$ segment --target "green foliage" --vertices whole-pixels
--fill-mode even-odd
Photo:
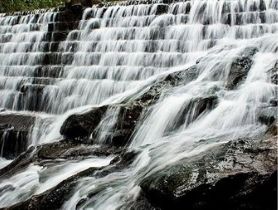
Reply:
[[[46,8],[56,7],[60,5],[63,5],[64,1],[65,0],[0,0],[0,12],[5,12],[24,11],[28,11],[37,9]]]

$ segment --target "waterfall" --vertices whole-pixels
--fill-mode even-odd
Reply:
[[[136,200],[140,192],[139,183],[145,178],[174,163],[235,139],[258,136],[264,133],[268,127],[259,121],[259,113],[277,97],[277,84],[272,82],[271,69],[278,65],[278,0],[195,0],[173,1],[154,0],[121,2],[112,5],[94,6],[83,11],[82,17],[69,16],[58,10],[38,11],[28,14],[0,15],[0,144],[1,148],[0,169],[7,165],[22,152],[38,145],[37,151],[45,143],[56,144],[64,140],[60,132],[62,126],[69,117],[106,107],[94,131],[89,134],[90,149],[111,145],[112,138],[117,135],[116,128],[122,125],[122,107],[136,100],[149,91],[158,82],[164,81],[167,76],[183,72],[187,73],[193,71],[194,77],[176,85],[165,85],[153,104],[144,107],[131,135],[129,142],[124,149],[128,152],[136,152],[137,156],[130,165],[120,170],[101,176],[86,176],[79,179],[74,189],[61,206],[62,209],[92,209],[96,210],[129,209],[129,204]],[[110,165],[116,154],[111,154],[105,157],[92,155],[80,160],[62,158],[42,165],[31,162],[22,170],[0,180],[0,207],[7,207],[27,200],[56,186],[64,180],[91,167],[102,168]],[[24,148],[15,150],[12,158],[3,155],[11,139]],[[22,138],[7,138],[7,132],[12,131],[10,136],[21,135]]]

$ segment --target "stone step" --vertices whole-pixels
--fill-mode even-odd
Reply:
[[[42,41],[58,42],[64,41],[67,37],[68,33],[66,32],[50,32],[46,33]]]
[[[59,48],[60,42],[49,42],[43,41],[45,42],[24,42],[16,43],[18,42],[3,43],[1,44],[0,42],[0,54],[9,54],[9,55],[13,53],[22,53],[39,52],[37,53],[44,52],[58,52],[59,50]]]
[[[69,31],[73,30],[77,28],[79,24],[79,21],[76,21],[72,22],[59,22],[49,23],[48,26],[48,31],[50,32],[65,31]]]
[[[16,78],[20,77],[25,78],[39,77],[50,78],[58,78],[63,68],[61,65],[49,65],[39,66],[41,65],[35,66],[27,66],[21,65],[23,66],[17,65],[19,66],[13,65],[15,66],[1,66],[0,69],[0,78],[3,77],[12,78]]]
[[[226,14],[225,18],[223,19],[224,21],[223,23],[230,25],[234,24],[235,25],[253,24],[264,23],[274,23],[278,22],[278,11],[272,11],[270,12],[247,12],[231,14],[231,13]],[[268,17],[271,17],[269,20]]]
[[[29,132],[33,125],[35,120],[35,116],[31,115],[15,113],[1,112],[0,113],[0,140],[1,156],[9,159],[13,159],[14,158],[26,150],[28,145],[29,136]]]

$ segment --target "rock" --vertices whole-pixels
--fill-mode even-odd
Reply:
[[[56,210],[61,209],[62,206],[67,199],[69,199],[72,191],[77,184],[78,179],[88,176],[92,174],[97,170],[100,170],[100,168],[90,168],[70,177],[63,181],[53,188],[50,189],[45,192],[38,195],[36,195],[26,201],[17,204],[9,207],[9,210],[38,210],[36,209],[45,210]]]
[[[117,146],[125,146],[128,144],[131,137],[143,111],[156,102],[164,91],[166,91],[175,86],[188,83],[196,78],[198,74],[198,69],[194,66],[183,71],[176,72],[172,73],[153,84],[142,92],[138,98],[124,101],[123,104],[116,104],[94,108],[89,111],[84,113],[71,115],[64,123],[61,128],[60,132],[64,137],[66,139],[75,139],[75,140],[89,143],[94,141],[90,139],[91,134],[94,139],[97,137],[97,127],[107,112],[111,110],[119,109],[118,118],[112,133],[108,133],[106,138],[108,142],[107,143]],[[199,114],[206,109],[205,100],[209,101],[209,99],[199,100]]]
[[[35,116],[31,115],[27,115],[11,113],[6,113],[4,112],[0,114],[0,125],[8,125],[12,126],[15,130],[20,131],[27,131],[31,128],[34,123],[35,119]]]
[[[229,74],[227,80],[226,88],[229,89],[234,89],[238,86],[241,81],[245,79],[253,63],[252,57],[255,55],[258,50],[257,48],[252,47],[248,47],[233,61],[231,65]]]
[[[90,140],[90,136],[97,137],[97,131],[96,129],[99,124],[107,111],[110,111],[107,106],[101,106],[103,107],[94,108],[90,111],[82,114],[76,114],[69,117],[64,123],[61,128],[60,133],[67,139],[75,139],[75,140],[89,143],[93,140]],[[107,139],[112,145],[121,146],[125,145],[131,136],[142,111],[143,107],[141,104],[135,103],[131,103],[129,104],[121,105],[117,104],[115,105],[111,105],[110,108],[114,107],[119,109],[118,119],[113,129],[113,132],[107,134]]]
[[[14,158],[27,149],[28,143],[29,132],[33,125],[35,120],[35,117],[31,115],[22,115],[10,113],[8,113],[2,112],[4,113],[0,115],[0,148],[2,148],[1,156],[9,159],[13,159]]]
[[[30,147],[29,149],[18,156],[18,157],[5,167],[1,169],[0,170],[0,176],[1,180],[3,177],[10,177],[15,174],[19,171],[20,171],[26,167],[32,162],[33,158],[32,154],[33,154],[35,148],[34,147]]]
[[[271,127],[270,125],[266,132],[266,134],[270,135],[277,136],[278,132],[278,128],[277,123],[276,124],[272,124]]]
[[[36,164],[42,166],[46,166],[45,164],[53,161],[54,163],[57,159],[62,160],[81,160],[90,156],[106,157],[110,155],[120,155],[123,151],[115,147],[110,146],[106,145],[89,145],[81,144],[75,141],[63,140],[63,141],[41,145],[36,147],[31,147],[26,151],[21,154],[13,161],[8,165],[0,170],[0,178],[8,177],[24,169],[31,163]]]
[[[274,107],[277,107],[278,105],[278,99],[274,98],[270,100],[270,105]]]
[[[79,114],[75,114],[66,119],[62,126],[60,130],[60,133],[67,139],[80,139],[89,138],[90,134],[93,132],[100,122],[102,118],[107,110],[108,106],[103,106],[101,107],[94,108],[90,111],[85,113]]]
[[[277,152],[276,137],[269,137],[263,140],[245,139],[234,141],[228,143],[211,149],[203,154],[182,161],[144,179],[140,185],[144,194],[153,205],[164,209],[184,209],[185,206],[188,209],[198,209],[202,210],[209,209],[244,210],[249,209],[272,210],[276,209],[277,177]]]
[[[271,78],[270,78],[272,83],[278,85],[278,61],[277,61],[272,69],[269,70],[271,74]]]
[[[125,203],[123,207],[120,209],[127,210],[161,210],[160,208],[152,206],[152,204],[146,199],[145,195],[141,193],[135,201]]]
[[[54,143],[48,144],[43,145],[38,147],[36,152],[37,160],[42,160],[69,159],[83,159],[84,157],[93,156],[91,155],[98,156],[108,156],[112,154],[116,154],[120,152],[118,149],[111,146],[102,145],[101,147],[98,145],[87,145],[72,141],[69,141],[65,140],[67,141],[62,141]]]
[[[61,209],[62,205],[71,197],[78,183],[79,179],[92,176],[101,177],[105,176],[110,173],[121,170],[133,161],[137,153],[123,153],[116,158],[109,166],[98,168],[89,168],[70,177],[64,180],[56,186],[40,194],[32,196],[31,198],[25,201],[9,207],[9,210],[35,210],[39,208],[41,210],[56,210]],[[86,198],[82,199],[78,205],[82,205],[82,202],[85,202],[93,196],[102,190],[102,189],[98,189]],[[104,187],[106,186],[101,186]]]
[[[45,85],[31,84],[23,84],[21,87],[20,92],[22,93],[21,96],[23,109],[32,111],[39,110],[39,106],[41,101],[42,101],[43,91],[46,86]]]
[[[277,107],[267,107],[263,109],[259,112],[258,117],[258,118],[261,123],[269,126],[274,123],[277,122],[277,115],[278,111]]]
[[[167,13],[168,9],[169,9],[169,5],[165,4],[158,4],[157,6],[156,15],[160,15],[166,13]]]
[[[141,114],[146,107],[142,104],[137,102],[133,103],[131,103],[121,106],[120,105],[120,110],[117,122],[113,131],[112,137],[110,141],[111,141],[112,145],[121,146],[127,145],[128,144],[131,137],[140,118]]]
[[[277,119],[278,115],[278,109],[276,104],[272,101],[270,101],[270,105],[273,105],[271,106],[262,108],[258,114],[258,119],[260,123],[264,124],[268,127],[266,133],[272,135],[277,135],[278,129],[277,127],[278,123]]]
[[[218,102],[218,97],[214,95],[206,97],[203,97],[205,98],[200,97],[192,99],[183,109],[182,113],[181,113],[179,118],[177,119],[176,120],[175,124],[172,129],[174,130],[179,127],[182,126],[186,125],[187,126],[194,121],[200,116],[208,111],[213,109],[217,106]],[[194,110],[193,114],[192,115],[188,115],[186,114],[190,112],[190,110]]]

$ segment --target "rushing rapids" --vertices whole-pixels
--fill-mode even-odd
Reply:
[[[212,149],[246,138],[250,139],[265,138],[265,133],[276,123],[278,52],[278,0],[186,0],[182,1],[129,1],[113,5],[95,6],[84,10],[82,16],[68,11],[38,11],[28,14],[0,14],[0,200],[0,208],[31,209],[36,205],[40,209],[89,209],[100,210],[123,209],[171,209],[181,209],[174,199],[161,204],[156,194],[159,190],[153,190],[156,180],[150,183],[148,179],[171,166],[188,159],[191,164],[198,155],[208,153]],[[172,195],[177,198],[188,188],[183,186]],[[191,182],[198,182],[198,171],[193,172]],[[250,172],[243,165],[237,172]],[[260,166],[255,171],[271,171]],[[165,187],[163,195],[172,191]],[[224,163],[218,168],[225,168]],[[207,180],[213,180],[212,175]]]

